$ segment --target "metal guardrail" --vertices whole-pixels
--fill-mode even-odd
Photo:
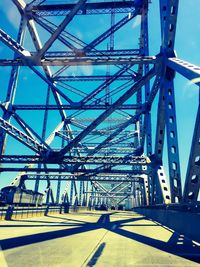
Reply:
[[[56,205],[52,206],[50,205],[46,205],[35,207],[16,206],[12,205],[1,207],[0,208],[0,220],[24,219],[26,218],[43,216],[47,216],[51,214],[65,213],[76,212],[86,211],[91,210],[87,207],[79,206],[73,206],[65,205],[61,204],[63,205]]]
[[[135,207],[134,210],[137,211],[137,209],[141,208],[159,210],[170,210],[186,212],[199,213],[200,213],[200,201],[198,201],[198,202],[190,204],[183,203],[181,204],[167,204],[169,205],[160,204],[148,206]]]

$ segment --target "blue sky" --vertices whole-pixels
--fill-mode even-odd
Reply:
[[[185,175],[194,125],[198,103],[198,87],[189,81],[177,74],[175,80],[176,105],[180,155],[182,178],[184,183]],[[175,47],[178,57],[197,65],[200,65],[200,55],[199,51],[200,43],[200,23],[199,19],[200,9],[199,0],[179,0],[179,9],[177,25],[177,30]],[[17,95],[18,100],[22,99],[31,102],[34,97],[36,103],[44,102],[44,97],[43,92],[46,92],[46,85],[39,80],[28,68],[22,68]],[[0,1],[0,27],[14,38],[16,38],[17,28],[18,28],[19,16],[14,6],[11,1],[6,1],[6,6],[4,1]],[[160,43],[159,12],[158,0],[152,0],[149,9],[149,22],[150,44],[150,56],[159,53]],[[84,35],[83,17],[81,20],[70,24],[69,29],[79,37],[88,40],[93,37],[105,28],[105,21],[101,18],[95,21],[96,25],[90,32]],[[0,101],[4,101],[9,75],[9,68],[4,68],[0,67],[1,88],[0,93]],[[118,41],[121,41],[120,45],[123,47],[136,45],[138,40],[128,34],[122,36],[118,34]],[[68,74],[73,75],[74,72],[78,72],[83,75],[88,75],[95,71],[90,66],[77,69],[70,69]],[[1,174],[0,179],[0,185],[4,186],[12,180],[13,174]],[[24,113],[23,116],[36,128],[41,131],[38,121],[32,117],[34,113],[28,115]],[[126,28],[128,33],[131,29],[135,35],[139,28],[139,21],[137,17],[132,23],[130,28]],[[3,59],[9,52],[4,46],[0,44],[0,54]],[[40,86],[40,90],[34,90],[31,77],[34,79],[34,87]],[[16,142],[15,145],[19,150],[24,147]],[[12,142],[8,144],[7,152],[11,151]],[[55,126],[58,119],[58,115],[54,115]],[[155,131],[155,119],[153,119],[154,133]],[[30,88],[31,90],[27,90],[25,95],[24,88]],[[28,42],[24,45],[29,48]],[[26,148],[23,153],[29,152]],[[156,101],[153,109],[156,109]],[[156,114],[152,114],[154,118]]]

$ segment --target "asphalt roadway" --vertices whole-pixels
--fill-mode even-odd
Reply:
[[[65,214],[61,214],[8,221],[0,221],[0,243],[1,247],[0,256],[0,267],[44,267],[80,267],[84,266],[90,267],[94,266],[103,267],[162,266],[200,266],[200,244],[192,241],[184,236],[177,233],[163,226],[136,213],[130,212],[109,211],[107,212],[93,211],[95,212],[88,212]]]

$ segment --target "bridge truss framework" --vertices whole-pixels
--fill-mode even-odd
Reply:
[[[93,1],[79,0],[68,3],[54,1],[32,0],[34,1],[12,0],[21,17],[17,38],[10,36],[5,29],[0,29],[0,41],[15,55],[0,58],[0,66],[10,67],[11,71],[6,96],[0,103],[1,110],[0,131],[1,172],[20,172],[11,184],[23,187],[26,180],[35,180],[34,190],[40,190],[40,183],[46,182],[47,201],[59,202],[67,201],[72,205],[92,205],[103,203],[115,205],[131,198],[135,205],[150,205],[160,203],[195,203],[198,199],[200,184],[200,108],[198,108],[184,188],[182,191],[180,168],[176,116],[176,103],[174,95],[174,81],[176,72],[198,85],[200,72],[200,68],[176,57],[174,47],[178,9],[178,0],[160,0],[161,45],[157,55],[149,55],[148,12],[150,4],[148,0],[123,1]],[[152,136],[151,118],[153,104],[158,97],[156,129],[155,136]],[[167,141],[168,165],[169,173],[165,174],[163,163],[163,156],[165,136]],[[128,31],[128,25],[139,18],[140,24],[131,36]],[[21,80],[24,68],[29,73],[28,78],[30,82],[27,89]],[[96,20],[104,23],[100,33]],[[32,91],[32,100],[28,94],[28,90]],[[136,39],[134,46],[129,39]]]

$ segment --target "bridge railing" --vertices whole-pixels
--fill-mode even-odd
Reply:
[[[8,205],[10,206],[6,206],[0,207],[0,220],[8,220],[23,219],[31,217],[34,217],[45,216],[53,214],[77,212],[82,212],[91,210],[90,208],[82,206],[78,206],[60,205],[45,205],[36,207],[18,206]]]
[[[135,208],[134,210],[144,216],[160,224],[168,227],[174,231],[176,231],[198,242],[200,242],[200,233],[199,229],[200,221],[200,203],[195,203],[197,204],[178,204],[162,205],[148,206]]]

